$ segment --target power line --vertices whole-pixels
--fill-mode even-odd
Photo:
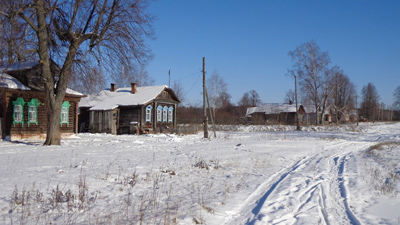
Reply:
[[[201,76],[202,75],[200,71],[199,74],[197,78],[194,83],[188,91],[187,93],[189,93],[193,88],[196,84]]]

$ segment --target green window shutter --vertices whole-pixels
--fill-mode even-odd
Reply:
[[[62,124],[67,124],[68,127],[69,125],[69,111],[70,105],[69,101],[64,101],[61,108],[60,121],[60,126],[62,126]]]
[[[25,104],[25,102],[23,98],[19,97],[14,101],[12,102],[13,104],[13,124],[15,127],[15,124],[21,124],[23,127],[24,122],[23,113],[23,107]]]
[[[31,101],[27,103],[28,105],[28,121],[27,123],[29,128],[30,124],[34,124],[38,125],[38,107],[40,103],[39,103],[37,99],[33,98],[35,99],[31,99]]]

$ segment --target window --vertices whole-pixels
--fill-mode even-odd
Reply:
[[[152,106],[150,105],[149,104],[146,108],[146,122],[151,122],[151,116]]]
[[[62,124],[67,124],[68,127],[69,125],[69,109],[70,105],[68,101],[64,101],[61,108],[60,120],[60,124],[62,127]]]
[[[167,118],[168,114],[167,115],[168,107],[166,106],[164,106],[163,111],[163,122],[167,122]]]
[[[171,123],[173,122],[173,107],[172,106],[168,108],[168,122]]]
[[[161,122],[162,120],[162,106],[158,106],[157,109],[157,122]]]
[[[40,103],[39,103],[37,99],[33,99],[29,102],[28,103],[28,126],[29,128],[30,124],[38,124],[38,107]]]
[[[16,99],[18,100],[13,101],[13,106],[14,104],[13,111],[13,124],[15,127],[15,124],[21,124],[23,126],[24,121],[23,116],[23,106],[25,105],[25,101],[20,97]]]

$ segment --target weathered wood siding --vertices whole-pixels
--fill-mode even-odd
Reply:
[[[45,138],[47,131],[47,118],[46,113],[45,98],[43,92],[35,91],[29,91],[11,90],[5,93],[5,98],[3,98],[3,111],[5,108],[5,119],[3,119],[5,130],[5,134],[3,134],[3,138],[6,135],[10,135],[12,139],[31,138],[36,138],[41,139]],[[70,105],[69,112],[69,125],[65,124],[61,125],[60,132],[63,134],[73,134],[77,132],[77,105],[79,101],[80,97],[65,97],[64,101],[69,101]],[[23,124],[17,124],[13,125],[13,102],[19,97],[23,98],[26,103],[23,108]],[[37,116],[38,124],[28,124],[28,107],[27,102],[30,102],[34,98],[38,100],[40,104],[37,108],[38,112]]]
[[[111,133],[112,123],[112,114],[113,114],[112,110],[109,110],[105,111],[90,111],[90,124],[89,129],[91,133]]]
[[[120,106],[119,109],[119,119],[118,130],[118,134],[130,134],[131,132],[131,122],[138,122],[142,123],[141,119],[143,114],[142,111],[142,106]]]

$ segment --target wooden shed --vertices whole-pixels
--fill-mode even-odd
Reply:
[[[1,138],[9,137],[11,140],[22,139],[45,139],[47,131],[47,124],[45,98],[43,83],[40,78],[40,65],[36,62],[30,62],[11,65],[7,68],[2,68],[0,76],[0,130]],[[69,136],[78,133],[78,104],[80,100],[84,95],[68,88],[66,94],[62,108],[60,124],[60,130],[62,137]]]
[[[295,125],[296,119],[295,121],[296,110],[299,115],[299,120],[301,121],[304,114],[306,113],[304,107],[300,104],[297,110],[295,104],[279,103],[268,103],[270,104],[265,104],[255,107],[247,108],[246,117],[249,121],[255,123],[259,123],[290,125]]]
[[[179,100],[171,88],[164,85],[154,86],[137,87],[137,83],[132,83],[130,87],[118,88],[112,83],[110,89],[101,91],[98,95],[82,98],[79,106],[80,112],[79,118],[80,132],[100,133],[125,134],[157,132],[161,132],[166,129],[176,127],[176,111]]]

